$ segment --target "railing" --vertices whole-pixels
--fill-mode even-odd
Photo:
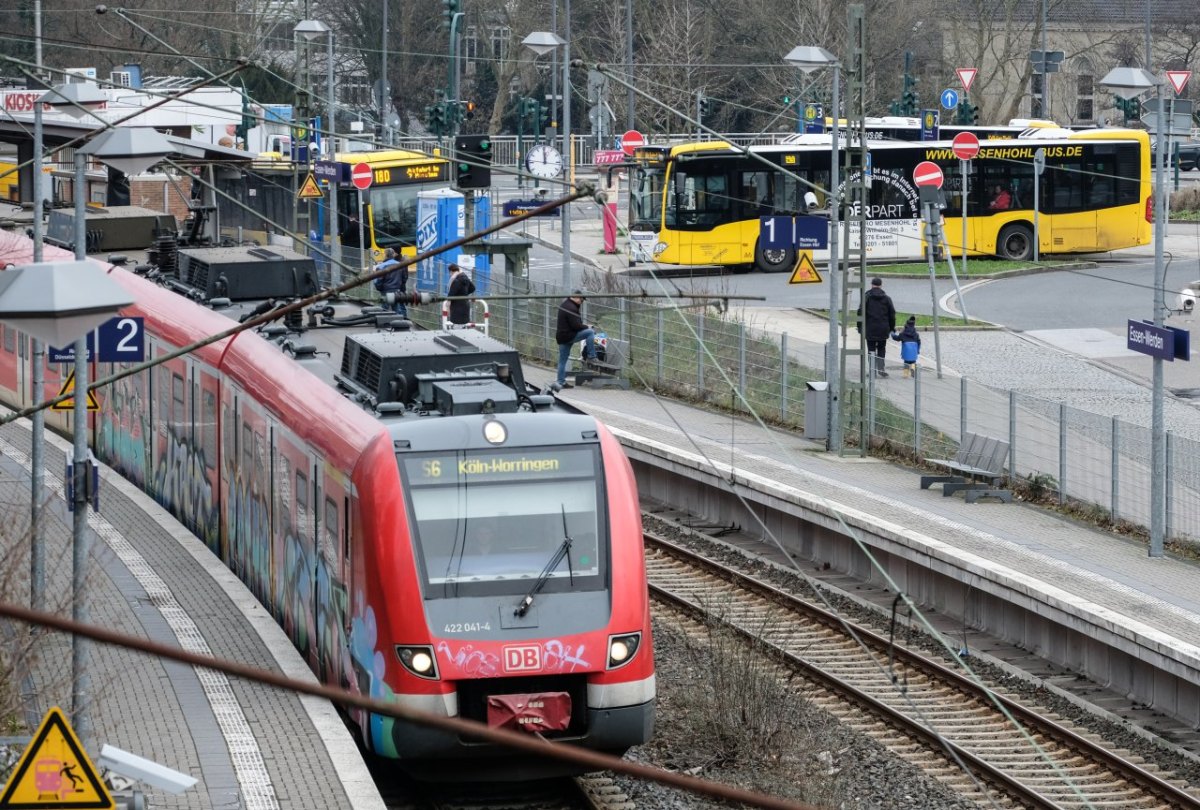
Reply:
[[[1006,439],[1011,447],[1008,465],[1012,478],[1020,478],[1060,499],[1090,506],[1093,516],[1143,526],[1149,525],[1150,435],[1148,428],[1020,392],[995,389],[957,376],[938,379],[931,369],[922,369],[913,380],[894,375],[886,382],[870,377],[866,388],[868,431],[873,446],[885,442],[923,459],[952,457],[966,432]],[[807,382],[824,380],[825,345],[757,329],[706,308],[676,309],[621,298],[589,300],[587,318],[610,336],[629,342],[629,358],[624,369],[633,385],[745,414],[751,410],[766,422],[798,430],[803,428]],[[507,289],[504,274],[492,274],[492,294],[533,293],[551,296],[541,300],[491,300],[490,335],[517,347],[525,357],[551,366],[556,362],[555,327],[560,288],[517,280]],[[1200,540],[1200,441],[1167,433],[1167,537]],[[427,328],[438,328],[438,308],[409,308],[413,318]],[[599,275],[586,281],[592,290],[618,292],[617,284]],[[843,405],[845,415],[859,410],[853,394]],[[852,437],[859,433],[843,416],[843,436]],[[859,377],[855,363],[846,370],[850,380]]]
[[[496,135],[491,140],[494,166],[516,168],[522,159],[518,154],[516,135]],[[619,149],[618,145],[611,141],[598,148],[595,136],[576,134],[572,138],[576,166],[591,168],[594,164],[594,154],[597,149]],[[433,154],[448,155],[453,143],[450,138],[425,137],[421,138],[403,138],[397,140],[396,147]],[[769,144],[778,143],[795,133],[776,133],[742,134],[728,135],[731,141],[740,145]],[[646,138],[648,144],[669,144],[690,142],[696,140],[695,134],[663,134],[647,133]],[[530,136],[524,136],[522,146],[526,150],[536,141]]]

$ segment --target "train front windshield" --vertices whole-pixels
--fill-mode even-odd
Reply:
[[[410,522],[428,599],[473,594],[524,594],[544,575],[541,592],[592,590],[604,588],[608,552],[606,516],[603,507],[604,484],[598,446],[576,446],[529,449],[473,450],[402,455],[400,467],[408,497]]]

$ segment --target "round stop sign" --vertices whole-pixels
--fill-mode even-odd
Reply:
[[[930,161],[923,161],[916,166],[913,171],[913,179],[916,186],[931,186],[935,188],[941,188],[943,184],[943,173],[940,167],[936,164]]]
[[[962,160],[971,160],[978,154],[980,147],[979,140],[975,134],[968,132],[963,132],[956,135],[952,142],[952,149],[955,156]]]
[[[373,179],[373,173],[371,167],[366,163],[360,163],[353,166],[351,172],[351,179],[354,186],[360,190],[366,190],[372,185]]]
[[[632,156],[636,148],[644,146],[646,142],[644,136],[641,132],[634,130],[629,130],[624,133],[621,138],[621,148],[626,155]]]

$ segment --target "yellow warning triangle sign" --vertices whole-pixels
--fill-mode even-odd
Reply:
[[[323,192],[319,186],[313,174],[310,171],[296,196],[301,199],[323,198]]]
[[[789,284],[820,283],[822,279],[813,262],[811,249],[803,251],[799,251],[797,264],[789,280]]]
[[[108,810],[114,808],[113,800],[64,715],[57,706],[49,710],[16,766],[0,798],[0,810],[34,810],[38,808],[89,808]]]
[[[75,389],[75,372],[71,371],[69,375],[64,382],[59,392],[58,396],[62,396],[68,394],[73,394]],[[67,399],[59,402],[52,406],[52,410],[63,411],[69,411],[74,409],[74,396],[71,396]],[[98,411],[100,408],[98,401],[95,396],[94,390],[89,389],[87,393],[88,397],[87,410],[93,412]]]

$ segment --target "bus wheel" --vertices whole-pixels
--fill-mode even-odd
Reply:
[[[1031,229],[1024,225],[1011,225],[1004,228],[1000,233],[997,246],[997,252],[1001,258],[1017,261],[1025,261],[1031,259],[1033,255],[1033,235]]]
[[[768,273],[786,272],[794,269],[797,259],[796,251],[792,248],[763,248],[760,243],[756,243],[755,254],[755,265],[761,272]]]

